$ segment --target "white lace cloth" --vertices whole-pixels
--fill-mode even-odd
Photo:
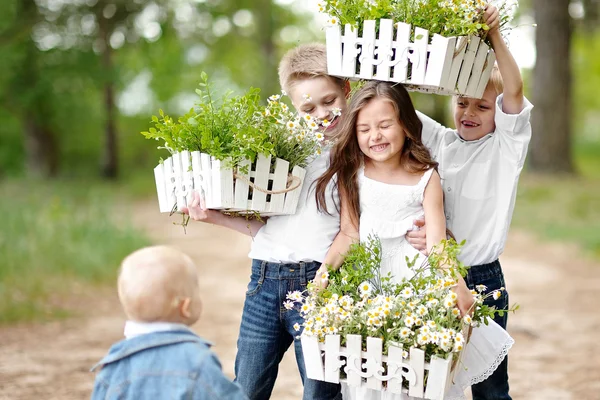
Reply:
[[[405,234],[412,228],[414,220],[424,214],[422,203],[424,192],[433,170],[425,172],[419,182],[412,186],[387,184],[364,177],[364,169],[359,170],[359,192],[361,213],[360,220],[360,240],[365,241],[370,234],[378,234],[382,244],[382,261],[381,266],[383,274],[391,271],[394,278],[410,277],[412,273],[406,263],[406,255],[411,260],[417,255],[416,268],[426,259],[405,240]],[[503,360],[514,342],[508,333],[490,319],[488,325],[482,325],[473,329],[470,339],[463,351],[453,379],[453,384],[446,394],[444,400],[454,400],[465,399],[464,392],[467,387],[487,379],[496,369]],[[370,400],[408,400],[413,399],[405,394],[396,394],[349,386],[342,383],[343,399]]]

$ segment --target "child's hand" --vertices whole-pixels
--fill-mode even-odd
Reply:
[[[194,190],[193,193],[193,199],[189,206],[190,207],[183,207],[181,211],[185,214],[189,215],[192,220],[199,221],[210,223],[215,223],[224,216],[219,211],[207,209],[205,203],[204,199],[198,192]]]
[[[321,290],[326,288],[328,285],[328,276],[329,274],[326,265],[322,265],[317,271],[314,279],[313,282],[317,288],[317,289]]]
[[[463,278],[459,277],[458,285],[451,289],[458,295],[457,306],[459,309],[463,318],[466,315],[472,315],[473,311],[472,307],[474,303],[473,295],[467,286]]]
[[[424,218],[420,218],[413,221],[413,225],[418,228],[407,232],[406,238],[410,245],[425,255],[428,255],[426,244],[427,246],[426,239],[425,220]]]
[[[489,33],[490,35],[499,33],[500,22],[499,13],[498,9],[494,5],[488,4],[485,9],[484,14],[484,19],[489,28]]]

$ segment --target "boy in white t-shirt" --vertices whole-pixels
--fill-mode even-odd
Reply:
[[[326,170],[329,159],[329,149],[323,149],[322,154],[309,162],[296,213],[292,215],[269,217],[265,224],[259,221],[248,221],[241,217],[228,217],[217,211],[205,209],[198,194],[187,211],[192,219],[224,226],[253,237],[249,256],[252,260],[252,272],[244,306],[235,365],[236,382],[240,384],[251,400],[268,399],[272,392],[281,358],[293,342],[297,363],[304,384],[304,400],[341,399],[340,385],[307,379],[305,375],[304,361],[300,341],[295,337],[300,336],[303,319],[296,309],[287,310],[283,305],[287,292],[297,290],[303,291],[314,276],[339,230],[339,215],[319,212],[315,200],[313,182]],[[300,45],[286,54],[279,65],[279,75],[281,86],[289,95],[295,107],[301,115],[309,115],[322,121],[327,120],[327,128],[323,128],[326,138],[338,122],[334,109],[345,110],[350,88],[347,81],[327,75],[326,50],[324,44]],[[334,202],[338,195],[329,189],[327,198]]]
[[[504,249],[514,207],[519,176],[523,167],[531,135],[530,114],[533,106],[523,95],[523,84],[518,66],[498,31],[498,13],[495,7],[489,6],[486,10],[487,23],[490,27],[489,37],[497,58],[497,63],[482,99],[459,97],[454,99],[454,119],[457,130],[444,127],[423,114],[419,114],[423,124],[422,139],[438,163],[445,198],[444,202],[447,225],[458,241],[467,240],[458,258],[470,268],[465,280],[468,286],[472,289],[479,285],[485,285],[488,292],[505,287],[504,277],[498,258]],[[487,399],[510,400],[506,359],[486,381],[472,386],[473,400]],[[486,304],[502,309],[508,308],[508,292],[504,291],[499,299],[487,298]],[[419,241],[425,237],[422,229],[408,234],[410,242],[420,247]],[[506,329],[507,313],[502,316],[496,315],[495,321]]]

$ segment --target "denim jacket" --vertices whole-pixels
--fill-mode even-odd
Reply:
[[[169,331],[145,334],[121,341],[112,346],[107,356],[91,369],[101,368],[96,377],[92,400],[110,400],[114,399],[127,400],[163,399],[218,400],[242,400],[247,399],[238,385],[232,382],[223,374],[219,361],[210,350],[210,344],[190,331]]]

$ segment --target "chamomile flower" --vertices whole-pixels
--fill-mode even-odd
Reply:
[[[371,293],[372,289],[372,285],[367,281],[365,281],[359,285],[359,290],[361,293],[363,295]]]
[[[297,302],[303,301],[302,300],[302,294],[300,291],[296,290],[297,291],[288,292],[286,296],[287,299],[290,300]]]
[[[412,288],[410,287],[405,287],[407,288],[403,289],[400,295],[404,298],[406,299],[411,298],[414,294],[414,292]]]
[[[480,284],[482,285],[476,285],[475,288],[477,292],[481,293],[486,291],[488,286]]]
[[[295,331],[299,331],[300,329],[300,325],[297,323],[296,322],[293,326],[293,328]]]
[[[309,102],[312,101],[312,97],[308,94],[303,94],[302,96],[305,102]]]
[[[328,26],[335,26],[339,24],[339,22],[338,18],[334,16],[330,16],[327,21]]]
[[[283,303],[284,307],[288,310],[292,310],[294,307],[294,302],[290,300],[288,300]]]
[[[316,132],[315,135],[316,140],[320,142],[322,142],[324,139],[325,138],[322,132]]]
[[[412,332],[409,328],[405,327],[400,330],[400,337],[403,338],[408,338],[412,333]]]
[[[468,325],[470,325],[472,323],[472,319],[471,316],[467,315],[464,317],[463,318],[463,322]]]
[[[501,296],[502,294],[500,290],[495,290],[497,291],[494,291],[492,296],[494,300],[498,300]]]
[[[331,111],[334,117],[335,116],[341,116],[341,109],[336,107],[337,108],[333,108]]]

